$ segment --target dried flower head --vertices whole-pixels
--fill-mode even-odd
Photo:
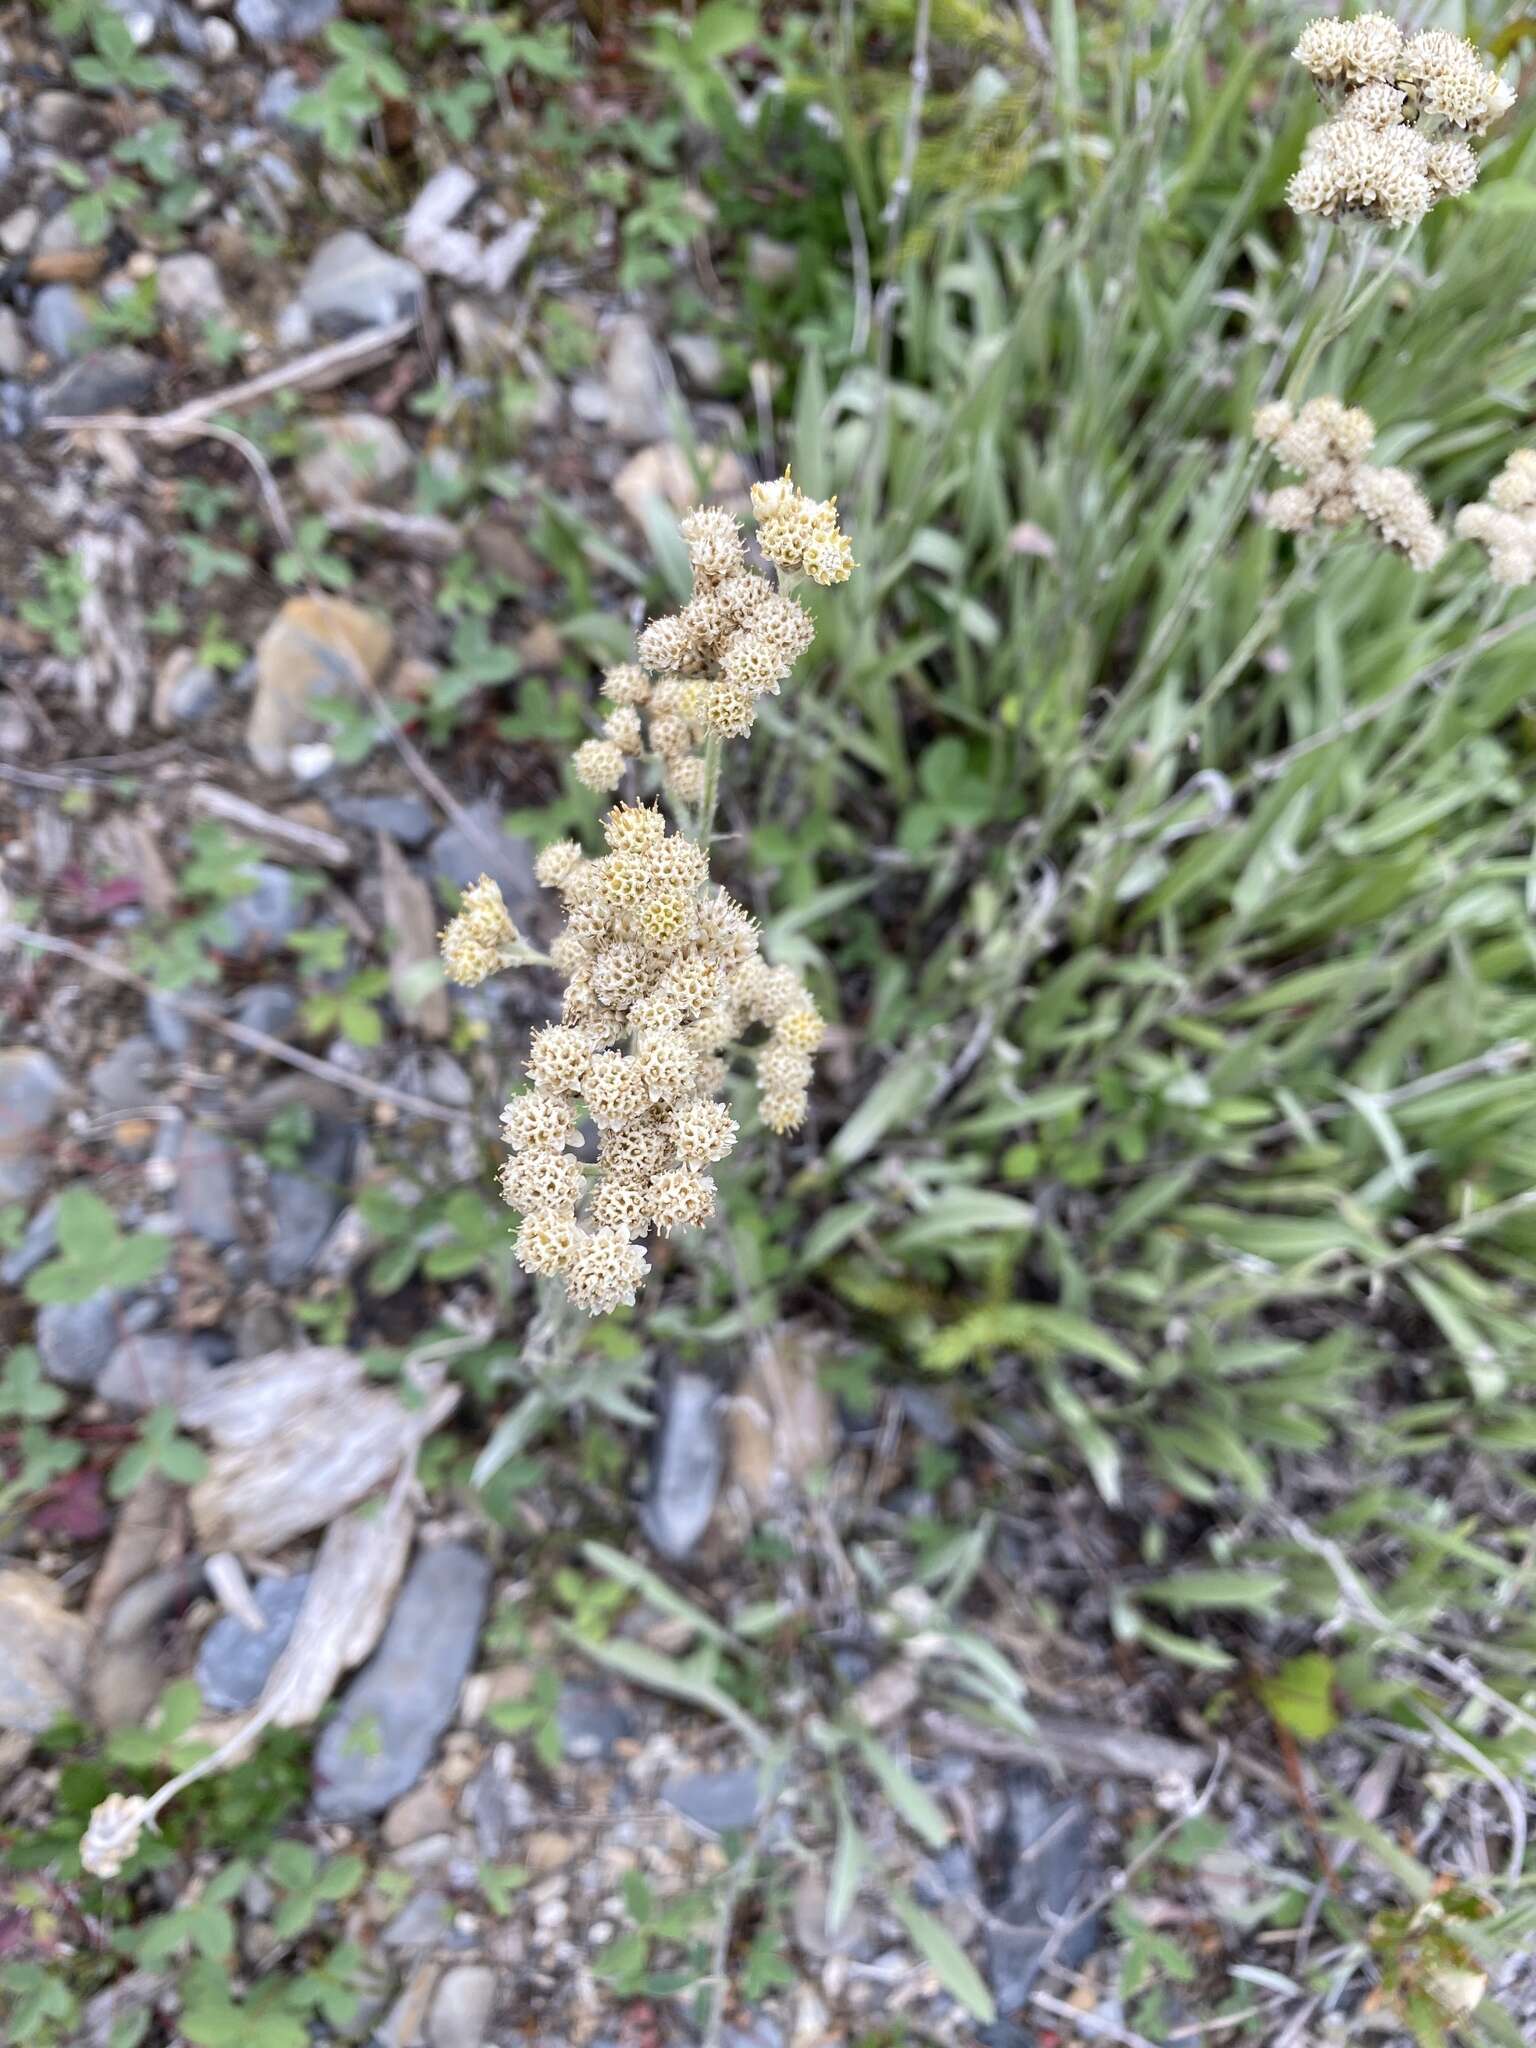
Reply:
[[[782,571],[801,570],[819,584],[830,585],[846,581],[854,568],[851,543],[840,530],[835,497],[825,501],[811,499],[794,484],[787,469],[782,478],[752,486],[751,496],[759,546],[764,556]]]
[[[1292,54],[1317,80],[1332,105],[1332,116],[1310,134],[1287,196],[1294,211],[1332,218],[1355,216],[1399,226],[1415,225],[1442,197],[1463,195],[1476,181],[1478,163],[1462,136],[1481,135],[1514,104],[1515,95],[1470,42],[1441,29],[1407,36],[1388,15],[1367,12],[1345,23],[1328,17],[1306,25]]]
[[[649,1267],[636,1242],[652,1228],[665,1232],[702,1225],[714,1212],[716,1194],[707,1170],[734,1146],[738,1126],[719,1096],[726,1072],[716,1053],[734,1047],[755,1024],[770,1028],[757,1058],[764,1122],[786,1133],[803,1122],[815,1051],[825,1026],[796,974],[761,961],[753,919],[722,892],[708,893],[708,860],[695,841],[671,832],[657,807],[620,804],[603,821],[608,852],[581,867],[589,882],[570,900],[571,861],[567,856],[545,862],[548,873],[567,884],[567,923],[551,955],[568,975],[562,1022],[535,1033],[527,1065],[532,1087],[506,1104],[502,1122],[512,1153],[499,1172],[502,1195],[523,1215],[516,1255],[527,1271],[562,1278],[572,1301],[595,1315],[632,1300]],[[574,1100],[599,1135],[595,1174],[568,1155],[581,1129]]]
[[[1536,581],[1536,449],[1515,450],[1490,485],[1486,500],[1465,505],[1457,515],[1454,530],[1457,538],[1475,541],[1484,547],[1493,581],[1508,587],[1521,587]]]
[[[1271,491],[1264,506],[1265,522],[1278,531],[1296,533],[1341,528],[1363,518],[1383,543],[1402,553],[1416,570],[1427,571],[1439,561],[1447,542],[1417,481],[1403,469],[1370,465],[1362,459],[1374,445],[1375,425],[1361,408],[1346,408],[1336,397],[1310,399],[1297,413],[1283,400],[1266,404],[1254,415],[1253,432],[1302,482]]]
[[[86,1832],[80,1843],[80,1855],[83,1868],[91,1875],[105,1879],[115,1878],[136,1852],[147,1820],[149,1803],[143,1796],[115,1794],[110,1795],[93,1809]]]
[[[484,874],[462,894],[460,911],[440,933],[439,940],[444,971],[448,979],[463,986],[476,986],[493,973],[512,964],[522,953],[521,937],[513,924],[499,888],[493,880]]]
[[[616,789],[622,781],[625,763],[624,754],[612,740],[594,739],[582,743],[577,749],[573,758],[573,771],[579,781],[592,790],[603,793]]]

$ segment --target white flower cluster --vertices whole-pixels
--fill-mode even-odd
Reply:
[[[1331,396],[1312,399],[1296,411],[1284,400],[1260,406],[1252,422],[1256,440],[1272,448],[1282,464],[1303,480],[1270,492],[1263,508],[1267,524],[1289,533],[1342,528],[1362,517],[1384,543],[1404,555],[1416,571],[1428,571],[1440,560],[1447,544],[1421,487],[1405,469],[1368,464],[1365,459],[1374,444],[1375,428],[1368,414]]]
[[[1486,500],[1464,506],[1455,519],[1456,537],[1479,542],[1487,552],[1490,573],[1496,582],[1513,588],[1536,582],[1536,448],[1515,450],[1491,484]]]
[[[1288,201],[1296,212],[1332,217],[1356,215],[1398,226],[1415,225],[1442,197],[1463,195],[1477,181],[1478,162],[1465,136],[1482,134],[1514,104],[1515,95],[1470,42],[1441,29],[1408,35],[1387,15],[1369,12],[1346,22],[1326,16],[1305,27],[1292,54],[1336,101],[1334,115],[1308,137],[1301,163],[1288,188]]]
[[[704,1224],[714,1212],[717,1189],[708,1169],[732,1151],[738,1127],[719,1096],[728,1071],[721,1055],[757,1023],[771,1032],[757,1055],[760,1115],[771,1130],[788,1134],[805,1119],[812,1055],[823,1037],[824,1023],[798,978],[761,960],[754,921],[723,891],[707,893],[708,861],[693,840],[670,834],[658,808],[619,805],[604,820],[607,856],[590,862],[573,842],[557,842],[539,855],[535,873],[564,899],[568,921],[551,955],[568,980],[561,1021],[535,1034],[527,1067],[532,1087],[507,1103],[502,1123],[512,1154],[501,1171],[501,1193],[523,1215],[516,1255],[528,1272],[560,1275],[573,1302],[594,1315],[632,1302],[650,1267],[638,1241],[648,1233]],[[591,1176],[568,1154],[581,1135],[577,1104],[598,1133],[596,1170]]]
[[[494,973],[515,963],[524,954],[523,942],[512,921],[497,883],[484,873],[462,895],[459,912],[438,936],[445,977],[461,986],[476,986]]]

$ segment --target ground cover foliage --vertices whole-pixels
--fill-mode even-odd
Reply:
[[[927,1985],[889,2025],[828,1993],[793,2040],[993,2039],[1522,2041],[1536,2013],[1526,1819],[1536,1723],[1530,1533],[1536,1278],[1536,825],[1530,696],[1536,608],[1461,541],[1426,575],[1358,534],[1278,535],[1258,515],[1273,474],[1249,427],[1258,403],[1332,392],[1373,415],[1380,459],[1412,467],[1447,527],[1525,439],[1536,372],[1527,271],[1535,145],[1525,99],[1482,148],[1480,182],[1408,233],[1296,219],[1284,202],[1317,99],[1289,52],[1303,16],[1283,7],[992,10],[953,0],[765,17],[717,0],[692,22],[647,21],[639,57],[575,14],[356,9],[308,52],[300,128],[382,220],[401,210],[390,110],[419,81],[420,119],[465,142],[509,94],[536,125],[526,175],[562,243],[536,338],[548,364],[584,370],[591,345],[559,305],[582,155],[552,107],[572,77],[634,75],[634,124],[582,205],[618,207],[608,283],[660,327],[709,307],[749,467],[837,498],[860,568],[817,612],[808,672],[761,709],[750,770],[724,787],[716,865],[834,1026],[804,1131],[786,1151],[744,1144],[719,1174],[725,1234],[667,1261],[640,1308],[597,1333],[575,1379],[541,1382],[485,1161],[417,1163],[430,1207],[367,1192],[372,1266],[344,1288],[297,1286],[294,1324],[370,1351],[384,1382],[417,1344],[446,1344],[466,1399],[421,1457],[430,1511],[538,1540],[501,1629],[522,1662],[593,1664],[771,1762],[801,1823],[794,1848],[728,1836],[723,1930],[711,1871],[668,1906],[632,1887],[592,2027],[710,2039],[814,1974],[784,1872],[820,1871],[834,1934],[867,1884]],[[364,1860],[309,1833],[303,1741],[269,1734],[251,1763],[189,1791],[119,1886],[82,1879],[72,1843],[107,1789],[149,1789],[187,1762],[196,1700],[172,1691],[152,1732],[56,1730],[7,1840],[0,1997],[19,2041],[81,2039],[81,2010],[130,1973],[170,1987],[109,2017],[113,2040],[358,2038],[373,2022]],[[594,709],[590,664],[628,657],[629,624],[687,587],[671,520],[655,509],[642,541],[530,438],[536,396],[511,373],[468,390],[424,382],[423,426],[465,459],[441,503],[468,522],[513,501],[567,655],[550,681],[501,666],[529,590],[459,556],[435,573],[436,691],[398,709],[439,773],[467,794],[493,734],[502,813],[535,843],[594,830],[599,805],[559,773]],[[913,1866],[951,1837],[929,1774],[959,1704],[1017,1760],[1036,1714],[1075,1713],[1204,1746],[1208,1768],[1164,1809],[1128,1798],[1110,1813],[1099,1947],[1001,2017],[981,1920],[961,1947]],[[686,1571],[627,1562],[658,1368],[734,1375],[787,1329],[807,1331],[844,1443],[800,1507]],[[178,633],[235,668],[285,585],[385,591],[355,535],[277,548],[236,458],[185,509]],[[223,827],[184,841],[173,912],[135,937],[137,970],[162,987],[220,987],[220,910],[251,886]],[[370,1050],[397,1032],[382,963],[326,916],[306,934],[311,1036]],[[5,1369],[7,1531],[70,1470],[74,1411],[19,1347]],[[28,1283],[35,1307],[107,1254],[153,1276],[163,1241],[79,1209],[74,1239]],[[22,563],[23,622],[61,660],[80,653],[68,548]],[[198,1479],[203,1455],[160,1409],[121,1455],[110,1490]],[[249,1985],[225,1988],[238,1896],[256,1870],[290,1916]],[[55,38],[91,91],[155,92],[136,58],[62,9]],[[859,1672],[831,1652],[900,1642],[913,1718],[858,1719]],[[498,1726],[552,1767],[554,1697],[535,1689]],[[284,477],[304,424],[279,406],[245,424]],[[1454,25],[1523,65],[1529,26],[1472,13]],[[514,1066],[480,1017],[452,1042],[505,1083]],[[506,1917],[528,1875],[488,1859],[475,1882]],[[69,923],[24,876],[12,914],[47,934]],[[379,734],[338,709],[333,740],[366,761]],[[765,234],[794,249],[793,283],[745,254]],[[627,1601],[671,1626],[641,1644],[618,1625]],[[261,1139],[273,1163],[311,1138],[301,1119]],[[940,1397],[946,1440],[917,1439]]]

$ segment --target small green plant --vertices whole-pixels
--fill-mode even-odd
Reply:
[[[23,622],[44,636],[57,654],[67,659],[77,659],[84,649],[78,620],[86,591],[85,575],[74,555],[36,557],[35,570],[40,589],[36,595],[22,596],[17,609]]]
[[[365,1048],[380,1044],[385,1029],[378,1002],[387,992],[391,981],[388,969],[367,967],[352,975],[340,989],[315,992],[304,1001],[302,1015],[306,1030],[318,1037],[338,1030],[350,1043]]]
[[[318,514],[300,519],[295,526],[292,547],[282,550],[275,559],[272,572],[284,588],[299,588],[315,585],[338,591],[348,589],[355,579],[353,570],[344,558],[328,546],[329,528],[324,517]]]
[[[170,1260],[170,1239],[159,1231],[124,1235],[111,1208],[87,1187],[72,1187],[59,1198],[56,1215],[57,1254],[29,1275],[24,1287],[28,1299],[39,1304],[78,1303],[105,1289],[128,1292],[159,1276]]]
[[[547,1770],[555,1768],[563,1756],[563,1746],[558,1719],[560,1680],[558,1670],[547,1666],[537,1671],[528,1696],[524,1700],[498,1702],[490,1707],[487,1717],[493,1726],[505,1733],[529,1735],[534,1753]]]
[[[621,1890],[632,1927],[594,1955],[593,1972],[620,1998],[655,1998],[681,1996],[702,1982],[711,1969],[712,1945],[708,1935],[718,1912],[718,1900],[707,1891],[686,1892],[658,1902],[641,1874],[634,1870],[624,1874]]]
[[[356,1892],[366,1876],[366,1865],[359,1855],[344,1855],[322,1863],[309,1846],[292,1840],[275,1844],[266,1861],[266,1873],[283,1895],[272,1916],[273,1933],[278,1940],[291,1941],[306,1933],[327,1908],[342,1904]]]
[[[330,24],[324,37],[337,61],[315,90],[295,101],[288,118],[296,125],[316,132],[327,154],[345,163],[361,155],[369,126],[382,114],[387,100],[409,100],[412,92],[410,81],[390,51],[384,36],[376,29],[345,21]]]
[[[232,943],[234,933],[227,914],[229,906],[257,888],[257,850],[213,820],[195,822],[188,831],[190,852],[177,877],[178,906],[169,917],[154,919],[132,935],[133,965],[159,985],[174,991],[196,984],[214,984],[220,977],[215,951]],[[294,877],[296,887],[309,886],[302,874]]]
[[[89,89],[109,94],[157,92],[170,81],[164,65],[138,51],[127,23],[107,6],[94,6],[81,15],[70,9],[70,16],[86,28],[94,54],[74,57],[71,68],[77,81]]]
[[[113,1499],[124,1499],[148,1478],[157,1473],[181,1486],[192,1486],[206,1473],[208,1462],[205,1452],[189,1438],[178,1434],[176,1409],[165,1405],[152,1410],[143,1420],[139,1441],[121,1455],[113,1466],[107,1488]]]

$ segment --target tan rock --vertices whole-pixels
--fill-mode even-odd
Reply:
[[[698,450],[698,461],[703,483],[696,482],[693,462],[678,443],[667,440],[640,449],[624,465],[612,483],[613,493],[640,531],[645,532],[647,508],[657,502],[674,512],[681,512],[704,497],[715,502],[739,501],[744,508],[748,493],[748,478],[739,458],[731,451]]]
[[[81,1619],[64,1608],[57,1590],[43,1575],[27,1567],[12,1567],[0,1573],[0,1729],[42,1734],[62,1715],[77,1713],[81,1709],[89,1631]]]
[[[779,1330],[749,1368],[727,1409],[732,1478],[756,1510],[803,1486],[810,1474],[829,1464],[837,1445],[836,1410],[819,1380],[820,1349],[806,1332],[790,1327]]]
[[[356,697],[362,694],[362,678],[375,684],[383,673],[393,647],[393,633],[388,621],[340,598],[301,596],[288,601],[265,630],[256,650],[257,683],[246,731],[246,743],[253,760],[264,773],[276,776],[288,772],[290,749],[299,741],[317,736],[314,702],[327,697]]]
[[[401,1848],[451,1829],[453,1822],[453,1807],[438,1785],[429,1779],[402,1796],[386,1812],[382,1825],[383,1840],[390,1848]]]

